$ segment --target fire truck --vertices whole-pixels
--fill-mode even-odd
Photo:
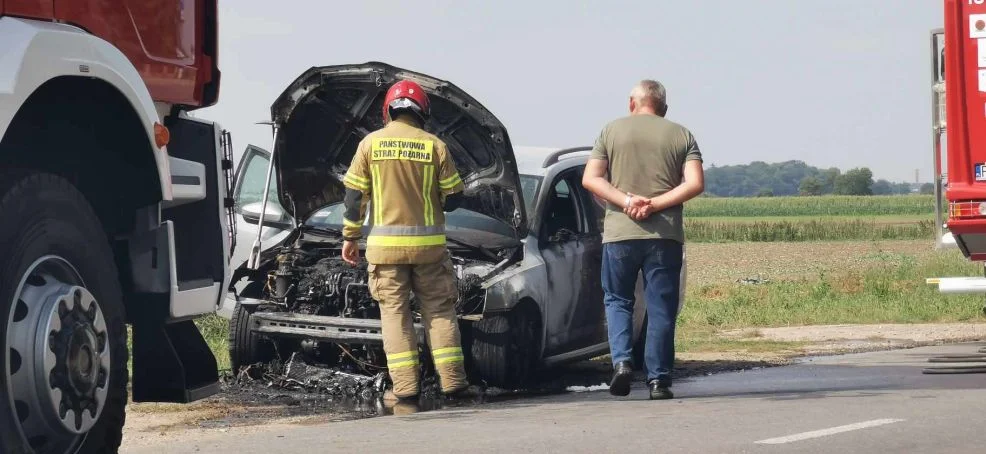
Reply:
[[[193,320],[216,311],[229,284],[228,260],[234,237],[229,190],[232,180],[230,135],[218,125],[195,118],[190,112],[218,102],[217,0],[0,0],[0,358],[0,453],[116,452],[121,441],[130,382],[133,401],[187,403],[218,392],[218,371],[215,359]]]
[[[986,262],[986,0],[944,0],[944,27],[931,32],[930,46],[931,58],[932,147],[934,154],[936,233],[938,249],[958,248],[967,259],[979,262]],[[946,277],[928,279],[928,284],[936,284],[942,293],[986,293],[986,277]]]

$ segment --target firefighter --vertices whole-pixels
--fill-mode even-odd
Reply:
[[[417,83],[405,80],[395,83],[386,94],[383,105],[384,127],[367,135],[360,143],[344,180],[346,191],[345,198],[343,259],[354,267],[358,263],[362,224],[368,205],[372,213],[372,227],[366,239],[370,293],[380,306],[384,349],[395,398],[402,400],[416,399],[419,393],[419,365],[418,348],[409,302],[412,291],[420,303],[422,320],[428,336],[433,360],[444,393],[453,396],[465,393],[468,387],[455,309],[458,294],[450,256],[446,246],[444,211],[454,211],[460,203],[464,186],[444,142],[422,129],[430,113],[429,97]]]

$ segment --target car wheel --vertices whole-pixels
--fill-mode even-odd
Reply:
[[[127,399],[127,340],[122,293],[113,254],[102,224],[84,196],[66,180],[54,175],[26,172],[0,173],[0,257],[4,258],[0,271],[0,351],[4,360],[0,375],[0,452],[83,453],[116,453],[121,442]]]
[[[480,379],[493,386],[508,388],[522,386],[532,379],[537,368],[537,362],[540,351],[540,327],[537,317],[522,307],[508,313],[488,316],[473,325],[473,331],[471,337],[471,348],[473,363]]]
[[[249,320],[251,314],[256,310],[256,306],[244,305],[237,301],[230,320],[229,345],[229,353],[232,371],[234,375],[239,374],[242,367],[248,366],[258,363],[267,363],[276,357],[274,346],[270,341],[251,331]]]

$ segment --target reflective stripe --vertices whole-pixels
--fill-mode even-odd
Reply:
[[[434,361],[435,364],[443,364],[457,362],[464,362],[464,358],[462,354],[452,357],[436,358]]]
[[[388,368],[392,369],[404,367],[417,366],[419,363],[417,351],[408,351],[391,355],[387,355]]]
[[[415,351],[400,352],[402,353],[390,354],[386,355],[388,361],[417,357],[418,353]]]
[[[462,351],[461,347],[449,347],[445,348],[436,349],[432,350],[432,354],[437,357],[437,356],[442,355],[449,353],[457,353],[461,355]]]
[[[425,165],[424,170],[423,199],[424,201],[424,222],[426,226],[430,226],[434,225],[434,211],[432,205],[432,199],[431,195],[434,179],[434,165]]]
[[[435,364],[440,364],[464,361],[463,353],[461,347],[449,347],[432,350],[432,354]]]
[[[381,203],[382,199],[381,195],[382,191],[379,164],[375,164],[371,166],[371,171],[373,182],[372,184],[374,189],[372,200],[374,216],[374,225],[379,225],[383,223],[382,218],[382,210]]]
[[[406,367],[411,367],[419,365],[419,361],[416,357],[412,359],[403,360],[392,362],[388,361],[388,369],[394,369]]]
[[[343,218],[343,222],[345,227],[349,227],[360,228],[362,227],[362,223],[350,221],[350,220],[344,217]]]
[[[452,189],[457,185],[462,182],[460,175],[457,173],[450,177],[443,180],[439,181],[439,187],[442,189]]]
[[[426,226],[373,226],[369,235],[413,236],[418,236],[442,234],[446,233],[444,225]]]
[[[357,188],[365,191],[370,189],[370,180],[347,173],[344,179],[344,183],[346,183]]]
[[[367,240],[367,246],[374,246],[395,247],[410,246],[427,246],[446,245],[446,235],[410,236],[392,236],[370,235]]]

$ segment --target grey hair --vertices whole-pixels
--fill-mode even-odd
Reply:
[[[635,85],[631,92],[630,96],[640,103],[650,103],[655,107],[661,107],[667,105],[667,96],[665,88],[659,81],[646,79],[641,81]]]

